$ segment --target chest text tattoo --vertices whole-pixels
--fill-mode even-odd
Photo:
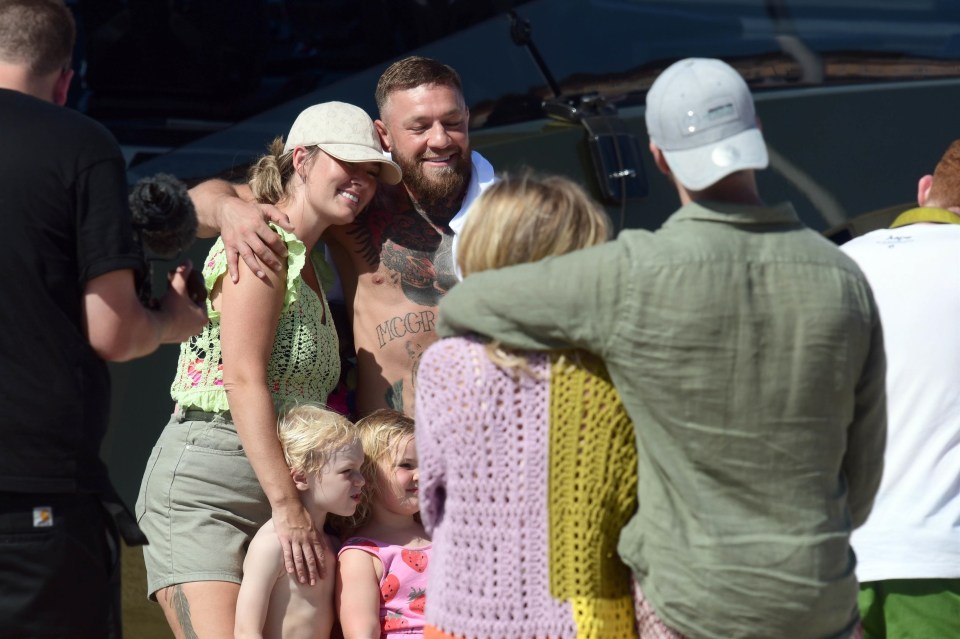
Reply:
[[[376,326],[377,337],[380,348],[395,340],[425,332],[434,331],[436,320],[436,312],[429,310],[417,312],[411,312],[401,316],[395,316]]]

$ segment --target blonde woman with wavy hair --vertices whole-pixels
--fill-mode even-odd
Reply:
[[[515,175],[506,175],[489,187],[474,204],[468,216],[459,242],[458,265],[464,278],[474,272],[537,261],[552,255],[559,255],[605,242],[610,237],[610,222],[604,210],[577,184],[561,176],[540,176],[528,170]]]
[[[462,276],[481,271],[537,261],[552,255],[559,255],[605,242],[610,237],[610,222],[605,212],[579,185],[564,177],[552,175],[541,176],[530,170],[525,170],[514,176],[507,174],[485,191],[475,204],[477,215],[469,214],[462,233],[457,261]],[[487,355],[501,367],[531,374],[523,357],[502,348],[496,340],[487,344]]]
[[[183,345],[171,393],[179,408],[161,435],[145,473],[137,508],[141,526],[152,542],[145,549],[149,595],[158,600],[176,637],[232,637],[244,554],[252,538],[267,520],[272,520],[276,543],[283,549],[284,569],[305,584],[330,585],[334,570],[321,571],[323,558],[334,556],[290,474],[276,431],[278,413],[290,404],[324,403],[340,378],[339,341],[321,281],[322,259],[312,251],[326,229],[352,222],[371,201],[379,183],[397,184],[402,176],[398,166],[385,157],[373,122],[361,108],[340,102],[311,105],[299,115],[284,140],[278,138],[250,170],[249,186],[259,201],[273,204],[290,218],[294,232],[276,227],[287,247],[286,267],[277,272],[266,268],[263,279],[243,269],[236,280],[228,276],[228,254],[222,239],[215,243],[204,264],[210,323],[200,335]]]
[[[536,636],[560,639],[635,637],[630,571],[618,559],[616,548],[619,531],[635,510],[636,455],[632,425],[600,361],[575,351],[549,354],[506,350],[471,337],[441,339],[424,353],[419,367],[416,388],[421,516],[435,543],[425,638],[443,639],[481,635],[493,639]],[[527,171],[507,176],[489,188],[474,203],[460,240],[459,265],[466,280],[479,271],[538,261],[601,244],[609,238],[610,224],[605,213],[580,186],[561,176],[541,176]]]

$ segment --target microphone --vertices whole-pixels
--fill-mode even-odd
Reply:
[[[134,236],[147,256],[145,272],[138,283],[138,294],[142,302],[149,307],[155,308],[158,304],[152,293],[152,261],[175,259],[194,242],[198,226],[197,215],[185,184],[172,175],[162,173],[140,179],[132,188],[129,198]],[[188,280],[188,290],[193,301],[203,307],[206,297],[206,291],[200,271],[193,270]]]

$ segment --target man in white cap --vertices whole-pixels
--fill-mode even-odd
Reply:
[[[524,349],[583,348],[603,358],[637,429],[639,510],[621,533],[619,553],[635,576],[640,637],[727,637],[831,638],[858,636],[857,587],[849,533],[867,517],[880,479],[885,432],[884,355],[880,322],[869,285],[855,264],[819,234],[803,226],[790,204],[763,205],[753,171],[767,166],[767,155],[748,87],[736,71],[720,60],[686,59],[667,68],[648,92],[646,116],[654,161],[675,187],[683,206],[656,233],[629,229],[607,244],[541,262],[470,275],[442,300],[438,331],[442,336],[473,331]]]

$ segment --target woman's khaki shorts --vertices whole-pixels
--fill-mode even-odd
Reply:
[[[178,410],[162,433],[148,460],[136,505],[137,521],[149,540],[144,552],[148,581],[148,594],[153,600],[157,590],[180,583],[200,581],[225,581],[240,584],[244,554],[253,535],[271,517],[271,509],[252,468],[244,453],[233,423],[218,414],[192,420],[185,420]]]

